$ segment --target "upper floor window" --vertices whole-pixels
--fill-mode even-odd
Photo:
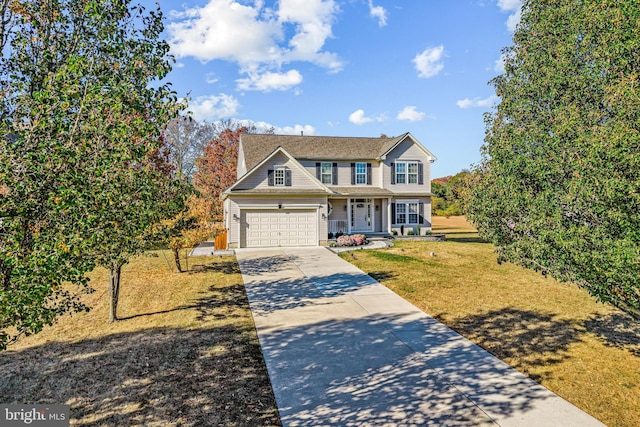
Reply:
[[[291,186],[291,170],[283,166],[275,166],[274,169],[268,169],[268,186]]]
[[[419,162],[397,162],[392,165],[392,173],[391,184],[423,184],[423,165]]]
[[[356,176],[356,184],[367,184],[367,164],[365,163],[356,163],[355,178]]]
[[[274,180],[274,185],[277,186],[284,186],[285,184],[285,168],[277,168],[275,169]]]
[[[332,163],[328,162],[324,162],[322,163],[321,164],[321,172],[320,176],[322,184],[326,184],[330,185],[333,184],[333,170]]]
[[[356,163],[351,163],[351,185],[372,185],[372,167],[371,163],[361,162]]]

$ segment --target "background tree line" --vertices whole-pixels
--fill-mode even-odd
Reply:
[[[474,176],[472,172],[468,170],[464,170],[455,175],[433,179],[431,182],[431,191],[434,196],[432,199],[432,214],[436,216],[443,216],[448,217],[452,216],[463,215],[465,211],[465,204],[468,200],[470,196],[470,186]]]

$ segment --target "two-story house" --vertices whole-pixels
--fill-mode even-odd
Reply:
[[[287,246],[309,246],[326,245],[330,236],[340,232],[344,234],[405,233],[424,234],[431,229],[431,205],[430,166],[437,158],[409,133],[390,138],[329,137],[256,134],[242,134],[240,138],[237,181],[222,194],[229,248]]]

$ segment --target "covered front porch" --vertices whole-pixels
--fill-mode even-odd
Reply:
[[[330,237],[340,234],[364,234],[368,236],[381,235],[389,235],[391,228],[391,198],[361,197],[350,197],[346,198],[329,198],[328,232]]]

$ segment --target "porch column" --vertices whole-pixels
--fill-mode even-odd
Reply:
[[[392,214],[391,210],[392,200],[390,196],[387,200],[387,232],[392,235]]]
[[[351,233],[351,226],[352,228],[351,219],[351,200],[349,197],[347,200],[347,234],[350,235]]]

